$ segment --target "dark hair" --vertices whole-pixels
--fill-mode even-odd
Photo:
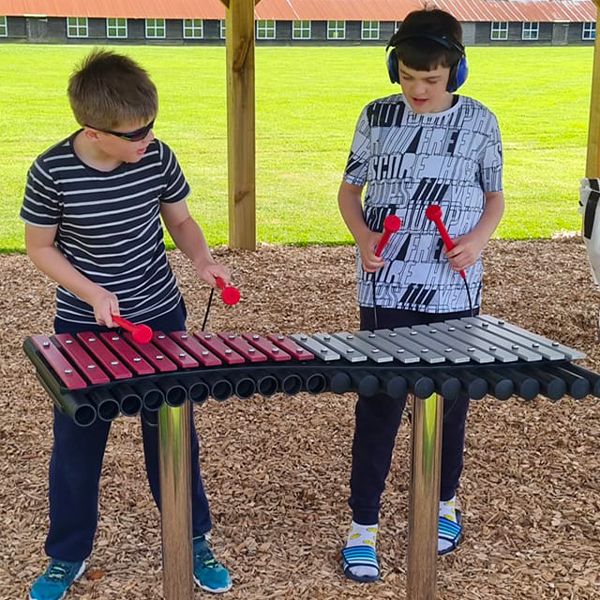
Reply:
[[[429,71],[440,66],[452,68],[457,65],[464,53],[464,48],[462,44],[462,27],[458,20],[450,14],[440,9],[424,9],[409,13],[404,20],[396,33],[390,39],[389,46],[393,48],[396,58],[409,68],[421,71]]]
[[[68,90],[69,101],[75,117],[80,125],[88,125],[103,129],[113,129],[127,123],[148,122],[156,116],[158,109],[158,96],[156,88],[146,71],[131,58],[108,50],[94,49],[78,66],[69,79]]]

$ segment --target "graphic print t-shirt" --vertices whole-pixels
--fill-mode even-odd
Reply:
[[[387,265],[375,274],[376,306],[433,313],[455,312],[469,309],[468,297],[462,279],[450,267],[443,250],[443,243],[434,224],[425,217],[425,209],[433,203],[441,206],[443,220],[452,239],[465,234],[476,226],[483,212],[486,192],[502,191],[502,151],[500,133],[495,116],[479,102],[463,96],[456,97],[453,106],[441,113],[415,114],[401,94],[370,102],[363,110],[359,118],[344,176],[346,183],[366,187],[364,199],[364,216],[369,229],[382,232],[385,217],[393,213],[402,219],[402,229],[392,236],[382,255]],[[372,274],[365,273],[358,256],[358,298],[360,306],[372,306]],[[479,306],[483,265],[479,260],[466,271],[474,307]]]
[[[168,146],[156,139],[150,144],[141,160],[136,163],[124,163],[110,172],[98,171],[83,163],[72,150],[75,134],[39,156],[29,170],[20,216],[25,222],[37,226],[58,227],[55,245],[73,266],[89,279],[118,296],[121,315],[134,321],[147,321],[168,312],[176,307],[181,297],[166,255],[160,218],[160,204],[182,201],[189,195],[190,189],[175,156]],[[92,307],[59,285],[56,300],[56,315],[63,320],[83,324],[95,324]]]

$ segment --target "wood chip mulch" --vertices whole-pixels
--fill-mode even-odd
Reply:
[[[204,479],[211,498],[216,552],[232,571],[235,587],[225,597],[231,600],[312,599],[324,600],[405,598],[406,583],[406,531],[409,461],[409,425],[402,425],[384,499],[379,544],[384,580],[372,586],[351,583],[340,574],[339,553],[350,518],[347,502],[354,395],[302,395],[221,402],[212,401],[194,411],[201,440]],[[538,399],[532,402],[485,400],[472,404],[460,500],[465,518],[465,539],[456,553],[438,561],[438,598],[471,600],[594,599],[600,598],[600,400],[589,397],[581,401]],[[43,547],[47,526],[47,470],[52,437],[50,404],[20,346],[27,335],[51,332],[54,286],[37,272],[25,256],[0,256],[2,274],[0,350],[0,599],[21,599],[46,562]],[[354,281],[354,255],[351,247],[319,247],[299,248],[262,246],[254,253],[217,249],[214,254],[233,268],[244,299],[234,309],[215,302],[208,327],[214,331],[301,332],[352,330],[358,328]],[[600,371],[600,346],[597,339],[599,296],[591,281],[584,248],[579,238],[526,242],[492,242],[487,250],[484,311],[587,352],[587,366]],[[88,572],[67,597],[74,600],[153,600],[162,598],[160,522],[145,479],[138,419],[121,417],[113,425],[103,469],[98,533]],[[177,251],[170,256],[187,302],[190,330],[199,330],[209,292]]]

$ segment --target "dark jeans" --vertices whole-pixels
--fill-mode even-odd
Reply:
[[[90,555],[97,526],[99,482],[103,458],[111,423],[97,420],[90,427],[81,427],[75,424],[72,419],[55,409],[54,414],[54,441],[49,471],[49,493],[50,527],[45,546],[46,553],[53,558],[74,562],[83,560]],[[212,529],[208,502],[202,482],[199,464],[199,443],[192,418],[191,429],[192,510],[193,536],[201,535]],[[159,460],[158,455],[158,427],[149,425],[142,417],[141,421],[146,471],[152,494],[156,503],[160,508]],[[166,332],[185,329],[186,312],[183,300],[176,309],[147,323],[154,329]],[[96,326],[82,326],[55,319],[55,329],[57,333],[76,333],[80,331],[101,331],[107,329]]]
[[[349,502],[355,522],[366,525],[378,523],[381,498],[390,468],[395,441],[405,406],[405,400],[396,400],[383,393],[369,398],[359,396],[356,406],[356,423],[352,450],[351,491]],[[469,404],[469,398],[461,394],[455,401],[445,401],[442,446],[441,485],[440,500],[449,500],[454,496],[462,473],[466,418]],[[438,314],[379,308],[377,312],[378,329],[391,328],[425,324],[469,316],[470,311]],[[361,330],[374,330],[373,308],[360,307]]]

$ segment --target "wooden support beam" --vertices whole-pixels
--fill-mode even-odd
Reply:
[[[590,111],[588,138],[587,160],[586,169],[586,177],[592,178],[596,178],[600,177],[600,41],[597,34],[595,44],[592,78],[592,85]],[[600,0],[594,0],[596,5],[600,10]],[[597,21],[596,31],[599,31],[599,22]]]
[[[229,247],[256,250],[256,197],[255,174],[255,71],[254,0],[229,0],[226,23],[226,39],[228,130],[229,229]]]

